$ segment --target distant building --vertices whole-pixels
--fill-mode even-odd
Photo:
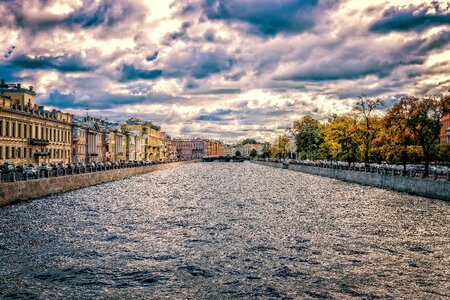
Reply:
[[[172,146],[176,149],[176,153],[177,158],[184,159],[199,159],[206,156],[224,156],[224,147],[223,143],[219,141],[198,138],[188,139],[179,138],[172,140]]]
[[[233,145],[225,144],[224,147],[224,156],[228,156],[232,157],[235,156],[237,150],[235,146]]]
[[[440,142],[444,144],[450,144],[450,114],[446,114],[441,120],[442,125],[441,127],[440,138]]]
[[[137,118],[129,118],[122,126],[123,130],[130,132],[131,131],[138,133],[138,131],[143,140],[142,145],[143,149],[142,154],[140,159],[147,160],[156,160],[165,158],[165,153],[163,153],[163,149],[164,135],[160,127],[153,124],[149,121],[145,121],[141,119]]]
[[[10,162],[16,164],[30,164],[57,163],[61,162],[66,163],[70,162],[72,154],[71,147],[72,134],[71,127],[73,115],[56,110],[46,111],[43,106],[39,106],[35,104],[35,93],[32,86],[25,88],[19,83],[15,84],[8,84],[2,79],[0,82],[0,162]]]
[[[261,144],[246,144],[238,147],[237,146],[237,150],[241,153],[241,156],[249,157],[252,150],[255,150],[259,156],[260,155],[263,153],[263,145]]]
[[[87,116],[85,117],[80,117],[74,118],[73,122],[72,133],[73,137],[72,142],[72,161],[75,163],[103,162],[108,158],[107,151],[108,133],[105,127],[100,125],[102,120],[92,117]]]

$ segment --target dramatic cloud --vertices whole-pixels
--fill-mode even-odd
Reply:
[[[391,7],[384,12],[383,17],[372,24],[370,29],[374,32],[380,32],[380,33],[392,31],[406,31],[413,30],[422,31],[433,26],[444,25],[450,25],[450,10],[448,4],[445,9],[437,2],[432,2],[432,5],[423,4],[418,6],[411,5],[407,7]]]
[[[267,0],[254,1],[244,0],[206,0],[201,4],[205,14],[210,20],[222,20],[232,22],[241,22],[248,25],[247,31],[250,33],[271,36],[281,33],[292,34],[302,32],[314,26],[318,15],[322,14],[325,8],[329,8],[334,1],[307,0],[303,1],[281,0],[277,1]]]
[[[201,136],[232,141],[247,137],[270,141],[274,135],[285,131],[295,119],[307,114],[324,121],[332,113],[348,112],[359,95],[364,94],[385,99],[387,109],[400,96],[447,92],[450,86],[450,13],[448,3],[413,0],[394,0],[372,3],[356,0],[339,1],[335,0],[189,0],[171,1],[109,0],[0,0],[0,78],[36,87],[38,103],[82,115],[87,107],[90,114],[116,120],[122,120],[134,116],[150,119],[172,136]]]

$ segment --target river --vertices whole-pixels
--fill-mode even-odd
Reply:
[[[162,299],[297,299],[388,298],[448,299],[450,295],[450,203],[290,171],[247,163],[198,163],[160,171],[0,208],[0,298],[25,299]]]

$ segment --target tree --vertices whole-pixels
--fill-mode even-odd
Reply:
[[[248,138],[244,139],[240,144],[242,145],[251,144],[259,144],[255,139]]]
[[[360,143],[360,138],[357,128],[358,124],[356,119],[348,116],[333,115],[330,118],[324,129],[324,139],[325,141],[321,148],[321,152],[329,159],[340,160],[345,160],[350,164],[356,161],[358,155],[358,151]]]
[[[357,102],[353,105],[353,110],[357,112],[360,117],[363,124],[362,129],[364,161],[367,165],[369,162],[369,158],[370,148],[372,143],[375,138],[378,131],[380,127],[375,125],[375,120],[377,120],[373,118],[373,111],[380,107],[384,105],[383,101],[379,98],[370,98],[365,95],[363,95],[358,98]]]
[[[282,134],[277,137],[274,142],[271,146],[270,149],[270,154],[272,158],[276,158],[280,159],[284,158],[288,156],[290,147],[289,144],[289,139],[287,135],[286,134]]]
[[[404,97],[398,102],[394,104],[392,108],[388,111],[388,116],[395,122],[405,122],[406,126],[410,129],[412,133],[417,140],[422,149],[425,163],[425,175],[426,177],[429,171],[429,166],[432,156],[433,149],[437,144],[441,127],[440,119],[450,111],[450,95],[436,95],[434,96],[427,96],[421,99],[414,97]]]
[[[415,145],[417,145],[416,140],[410,129],[406,125],[405,121],[396,122],[387,115],[384,119],[384,125],[378,137],[373,141],[373,145],[378,148],[384,160],[390,163],[402,162],[404,171],[406,171],[406,165],[418,152]]]
[[[292,133],[295,138],[297,149],[297,153],[305,154],[306,158],[316,159],[319,149],[324,140],[323,133],[323,127],[318,120],[315,119],[310,116],[304,116],[303,118],[298,120],[294,121],[292,129],[290,129],[291,135]]]
[[[450,144],[440,144],[434,149],[434,153],[433,153],[436,160],[447,165],[450,163]]]
[[[239,150],[237,151],[236,151],[235,155],[236,157],[240,157],[241,156],[241,152]]]
[[[256,149],[252,149],[250,152],[249,156],[254,158],[255,157],[257,156],[257,152]]]

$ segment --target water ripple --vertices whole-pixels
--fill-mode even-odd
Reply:
[[[200,163],[152,173],[0,208],[0,299],[7,299],[149,299],[345,299],[350,298],[373,299],[450,299],[450,203],[422,198],[375,188],[346,183],[335,180],[247,163]]]

